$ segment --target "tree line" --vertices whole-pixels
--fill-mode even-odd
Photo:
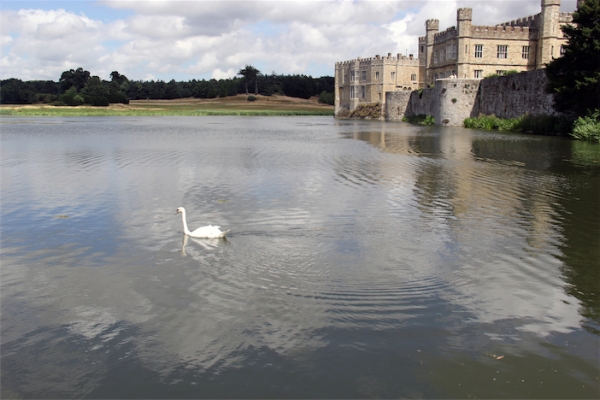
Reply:
[[[13,78],[0,81],[0,104],[30,104],[43,103],[74,106],[85,104],[97,106],[105,106],[111,103],[129,104],[129,100],[149,99],[154,100],[168,100],[182,98],[212,98],[232,96],[239,94],[248,94],[249,84],[253,93],[267,96],[282,95],[307,99],[317,95],[322,103],[333,104],[334,78],[329,76],[317,78],[305,75],[262,74],[259,70],[247,64],[236,77],[224,79],[178,81],[172,80],[168,82],[161,80],[154,81],[132,80],[114,70],[110,75],[110,80],[103,80],[97,76],[92,76],[90,72],[80,68],[63,72],[57,83],[51,80],[41,81],[24,81]]]

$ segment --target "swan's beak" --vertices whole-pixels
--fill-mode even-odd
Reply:
[[[177,210],[174,215],[178,214],[179,213],[181,212],[178,210]]]

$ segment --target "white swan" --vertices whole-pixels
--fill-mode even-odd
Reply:
[[[178,207],[175,214],[181,213],[182,217],[183,225],[185,234],[191,237],[200,238],[224,238],[230,230],[224,231],[219,230],[220,226],[212,226],[212,225],[201,227],[193,231],[189,231],[186,220],[186,211],[184,207]]]

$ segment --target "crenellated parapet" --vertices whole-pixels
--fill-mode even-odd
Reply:
[[[568,23],[572,23],[573,19],[573,13],[571,12],[561,12],[559,15],[559,23],[564,24]]]
[[[426,31],[438,31],[439,29],[439,20],[437,19],[427,19],[425,23],[426,27]]]
[[[540,14],[536,14],[536,15],[526,17],[498,24],[498,26],[518,26],[523,27],[536,28],[539,26],[540,20]]]
[[[441,43],[447,41],[447,40],[456,38],[458,33],[456,29],[457,28],[453,26],[449,28],[448,28],[444,31],[436,33],[434,36],[434,43]]]
[[[529,40],[530,28],[522,26],[504,26],[501,25],[497,26],[471,26],[471,36],[474,38],[497,39],[510,39]]]
[[[399,53],[395,56],[392,56],[389,52],[386,58],[379,55],[372,57],[367,57],[365,58],[359,57],[356,59],[338,62],[335,63],[336,66],[353,65],[361,65],[370,64],[368,65],[379,64],[394,63],[402,62],[403,65],[419,65],[419,59],[415,58],[412,54],[407,57]]]

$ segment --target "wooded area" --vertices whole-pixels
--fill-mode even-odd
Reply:
[[[105,106],[111,103],[129,104],[129,100],[166,100],[182,98],[209,98],[224,97],[247,93],[248,84],[252,86],[252,92],[267,96],[276,94],[307,99],[318,94],[321,102],[333,105],[334,77],[315,78],[303,75],[262,74],[251,66],[247,66],[238,74],[244,76],[225,79],[178,81],[172,80],[167,82],[160,80],[154,81],[131,80],[115,71],[111,72],[109,81],[101,79],[80,68],[63,72],[58,82],[50,81],[24,81],[13,78],[0,81],[0,104],[33,104],[42,103],[73,106],[85,104],[100,106]]]

